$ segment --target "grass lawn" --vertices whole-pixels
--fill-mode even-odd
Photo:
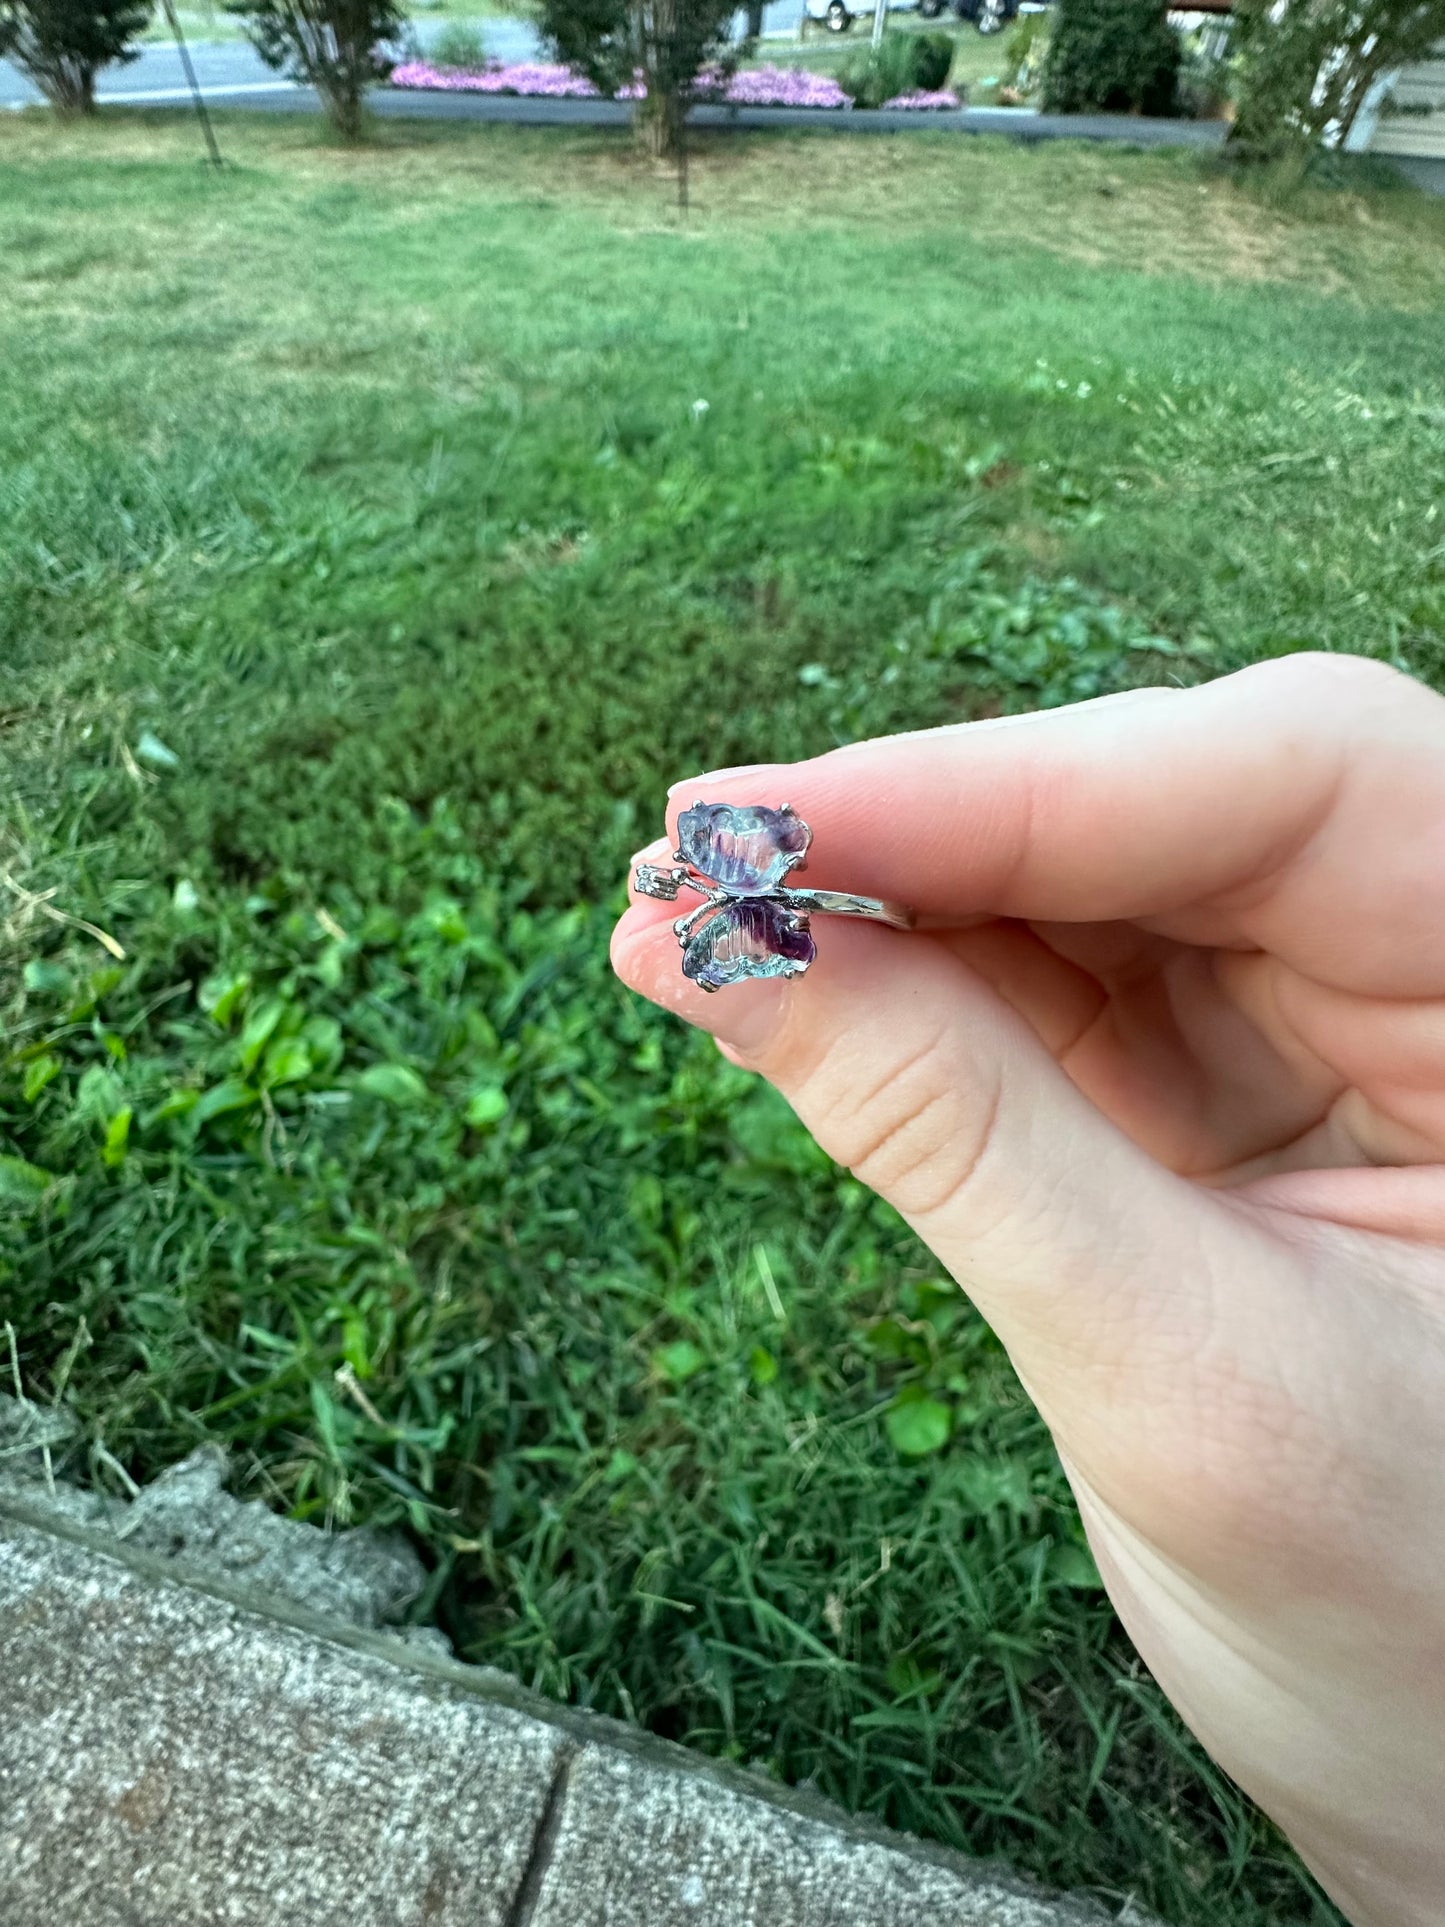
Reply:
[[[241,40],[244,36],[239,20],[218,4],[212,5],[200,0],[200,4],[177,5],[176,10],[182,32],[190,45]],[[169,19],[163,10],[156,8],[140,38],[143,44],[168,44],[174,41],[175,36]]]
[[[191,44],[242,40],[246,37],[240,19],[226,10],[221,0],[189,0],[189,4],[176,4],[182,32]],[[513,0],[434,0],[416,0],[404,9],[415,24],[435,20],[451,20],[462,24],[521,17]],[[145,43],[169,43],[175,38],[168,16],[158,6],[141,38]]]
[[[140,1477],[206,1438],[231,1444],[238,1486],[308,1518],[405,1524],[431,1559],[430,1612],[473,1658],[945,1841],[1152,1906],[1178,1927],[1318,1927],[1333,1920],[1280,1843],[1191,1746],[1118,1634],[1055,1459],[996,1342],[891,1215],[824,1160],[778,1102],[610,982],[604,940],[628,852],[656,833],[666,783],[692,769],[809,751],[856,734],[1213,672],[1305,644],[1380,652],[1438,677],[1445,662],[1445,205],[1368,182],[1272,201],[1183,157],[913,136],[700,140],[689,217],[621,136],[389,123],[369,151],[336,150],[304,119],[220,116],[230,170],[212,178],[182,114],[0,123],[0,872],[8,937],[0,1085],[0,1277],[29,1395],[73,1407],[103,1480],[102,1448]]]

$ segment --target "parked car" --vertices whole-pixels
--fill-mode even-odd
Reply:
[[[1019,12],[1019,0],[919,0],[918,11],[924,19],[938,18],[949,4],[961,20],[972,20],[980,34],[992,34],[1002,29]]]
[[[856,18],[872,20],[874,9],[866,0],[855,0],[851,7],[846,0],[804,0],[804,11],[807,18],[820,23],[833,33],[847,33]],[[916,10],[917,0],[887,0],[887,11],[891,12]]]
[[[962,21],[972,20],[981,34],[997,32],[1019,11],[1020,0],[887,0],[887,11],[916,11],[925,19],[937,19],[950,7]],[[846,33],[856,19],[872,20],[874,8],[863,0],[825,0],[803,0],[806,15],[836,33]]]

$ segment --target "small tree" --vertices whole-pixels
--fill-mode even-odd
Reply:
[[[151,9],[149,0],[0,0],[0,56],[16,62],[59,113],[93,113],[95,76],[103,66],[134,60],[139,49],[133,44],[148,23]]]
[[[736,62],[729,40],[736,0],[539,0],[537,17],[540,30],[561,61],[589,78],[602,94],[613,98],[640,83],[643,90],[637,106],[636,125],[647,150],[658,159],[679,157],[686,115],[700,74],[714,71],[723,76]]]
[[[1174,112],[1182,50],[1178,34],[1168,24],[1165,0],[1059,0],[1041,74],[1041,105],[1047,112],[1132,111],[1161,116]]]
[[[1240,0],[1236,9],[1234,47],[1237,54],[1236,115],[1229,139],[1230,151],[1244,159],[1267,159],[1305,151],[1321,143],[1344,144],[1372,87],[1399,67],[1426,58],[1445,35],[1445,0]]]
[[[393,63],[387,56],[387,47],[400,44],[407,22],[399,0],[226,0],[227,10],[241,18],[247,36],[266,64],[314,87],[338,132],[347,140],[359,140],[363,131],[363,110],[366,88],[387,75]]]

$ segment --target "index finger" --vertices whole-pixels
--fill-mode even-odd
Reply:
[[[668,828],[692,801],[789,802],[813,830],[807,884],[902,900],[931,920],[993,915],[1043,922],[1134,920],[1190,941],[1268,948],[1322,981],[1384,995],[1427,995],[1445,981],[1445,701],[1401,674],[1363,658],[1301,655],[1256,666],[1195,689],[1152,689],[1059,710],[863,742],[804,762],[688,780],[673,789]]]

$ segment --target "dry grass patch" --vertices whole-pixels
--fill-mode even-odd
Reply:
[[[192,215],[204,200],[220,223],[260,174],[273,207],[302,207],[314,194],[350,186],[397,214],[413,203],[466,215],[494,204],[527,205],[541,217],[566,207],[585,207],[630,236],[677,232],[693,243],[760,225],[781,233],[824,226],[937,236],[941,245],[1025,252],[1037,248],[1088,266],[1222,282],[1282,282],[1371,304],[1421,308],[1445,304],[1445,203],[1398,185],[1367,162],[1354,170],[1358,185],[1280,187],[1185,150],[1132,153],[1094,143],[1021,143],[928,130],[894,136],[698,133],[693,154],[690,211],[679,213],[673,175],[641,157],[621,130],[541,130],[471,124],[378,122],[374,145],[357,150],[328,144],[309,118],[230,112],[217,117],[236,176],[195,186],[187,198]],[[196,161],[196,131],[183,114],[113,112],[91,127],[57,128],[37,113],[0,127],[0,164],[26,170],[74,160],[128,168],[187,166]],[[176,216],[145,226],[157,242]],[[90,266],[83,251],[72,256],[71,273]],[[28,225],[28,245],[43,252],[37,228]],[[38,272],[67,272],[54,260]]]

